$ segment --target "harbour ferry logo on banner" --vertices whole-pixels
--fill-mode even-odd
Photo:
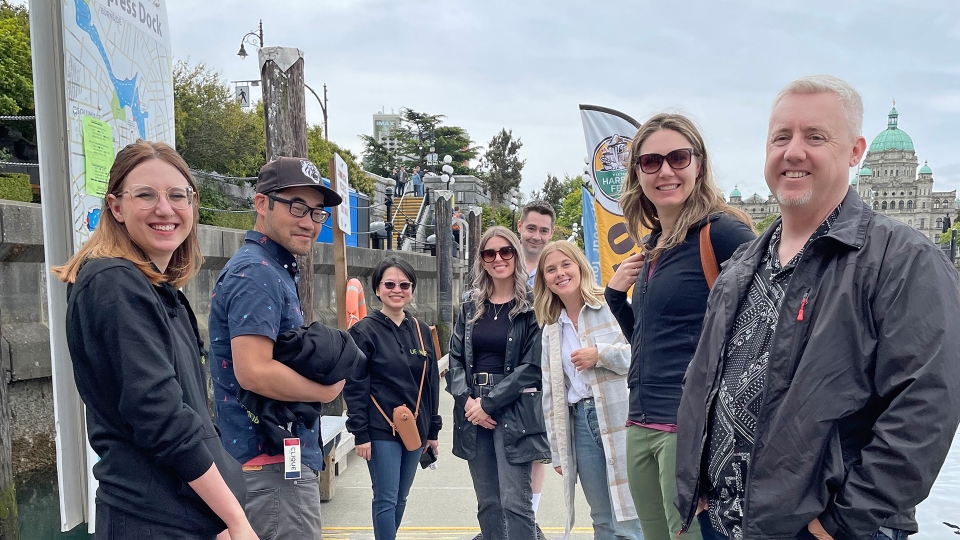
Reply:
[[[623,183],[626,177],[629,164],[629,146],[632,139],[626,136],[615,134],[602,139],[594,151],[593,160],[593,166],[596,184],[605,198],[615,203],[619,200]]]

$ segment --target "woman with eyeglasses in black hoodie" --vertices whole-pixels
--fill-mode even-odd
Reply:
[[[437,360],[429,327],[404,309],[411,301],[416,285],[416,275],[410,263],[396,257],[387,257],[376,266],[372,278],[372,287],[383,305],[381,309],[373,311],[348,330],[367,359],[359,363],[353,375],[346,380],[344,395],[348,408],[347,428],[355,436],[356,454],[366,460],[372,481],[373,497],[372,505],[374,533],[377,540],[394,540],[402,519],[408,494],[422,453],[430,449],[437,455],[441,418],[438,413],[439,379]],[[417,413],[416,423],[421,441],[421,447],[409,452],[386,418],[398,405],[405,405]]]

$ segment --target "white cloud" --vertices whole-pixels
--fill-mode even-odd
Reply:
[[[789,80],[812,73],[832,73],[848,80],[863,94],[866,108],[864,127],[868,141],[885,128],[891,98],[897,98],[901,126],[914,138],[919,156],[933,166],[938,189],[960,188],[960,173],[948,173],[956,152],[956,126],[960,124],[960,62],[960,1],[938,0],[918,4],[906,1],[793,2],[692,0],[684,3],[630,2],[610,5],[561,0],[460,2],[364,0],[289,1],[269,6],[250,0],[236,2],[171,0],[168,6],[175,55],[220,69],[228,80],[258,77],[255,56],[241,62],[236,56],[240,37],[263,17],[266,44],[298,47],[305,52],[307,82],[316,89],[328,83],[331,138],[358,152],[358,134],[371,132],[373,112],[404,107],[447,116],[447,122],[465,127],[477,143],[484,144],[504,126],[523,139],[524,191],[538,188],[547,174],[579,173],[585,151],[577,104],[590,103],[616,108],[640,120],[664,109],[691,115],[703,130],[722,189],[767,194],[762,172],[766,123],[773,96]],[[321,122],[319,107],[308,97],[308,121]]]

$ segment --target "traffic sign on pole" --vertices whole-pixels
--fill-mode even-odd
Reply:
[[[338,206],[339,210],[337,222],[340,229],[346,234],[352,234],[352,229],[349,192],[348,171],[347,165],[338,154],[334,154],[335,169],[333,182],[335,191],[341,196],[343,202]]]
[[[250,108],[250,89],[249,85],[236,85],[236,98],[242,108]]]

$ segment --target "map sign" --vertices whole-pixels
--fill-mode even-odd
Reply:
[[[175,141],[172,74],[172,56],[165,4],[160,0],[63,0],[64,59],[69,155],[69,174],[74,244],[77,249],[91,235],[99,221],[106,180],[101,167],[110,162],[118,150],[138,139],[166,142],[172,146]],[[84,142],[84,134],[90,137],[111,136],[108,162],[102,154],[87,157],[91,141]],[[101,139],[95,145],[102,150],[106,142]]]

